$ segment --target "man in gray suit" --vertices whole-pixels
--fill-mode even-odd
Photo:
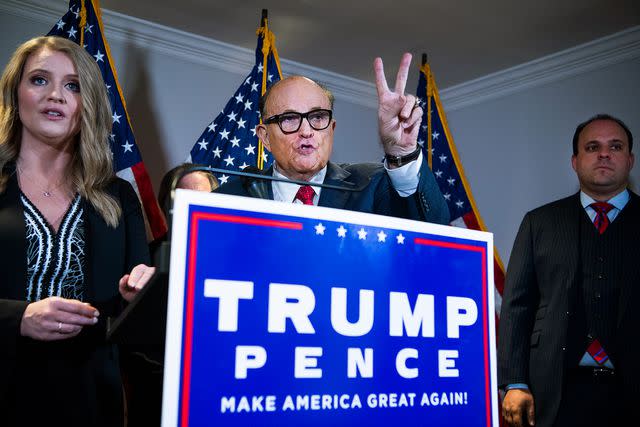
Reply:
[[[503,418],[512,426],[598,426],[629,425],[621,420],[638,419],[632,407],[640,396],[640,329],[634,305],[640,301],[640,198],[626,187],[634,162],[632,134],[623,122],[609,115],[597,115],[578,126],[574,135],[572,163],[580,184],[580,193],[543,206],[526,214],[518,232],[508,266],[499,327],[498,355],[499,383],[506,391],[502,405]]]
[[[332,150],[335,124],[333,117],[333,96],[329,91],[310,79],[300,76],[288,77],[274,84],[263,97],[260,106],[263,123],[257,126],[257,134],[275,158],[274,167],[264,171],[265,175],[304,181],[313,184],[323,183],[357,191],[349,191],[265,180],[250,181],[235,179],[216,190],[221,193],[265,198],[279,201],[308,204],[394,216],[444,224],[449,224],[449,210],[416,140],[423,113],[415,96],[404,93],[411,56],[407,53],[402,58],[394,90],[388,89],[381,59],[377,58],[374,63],[379,104],[378,113],[380,138],[385,154],[385,163],[353,164],[336,164],[329,161]]]

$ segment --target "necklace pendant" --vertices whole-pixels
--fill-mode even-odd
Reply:
[[[51,197],[51,193],[48,191],[43,191],[43,196],[47,197]]]

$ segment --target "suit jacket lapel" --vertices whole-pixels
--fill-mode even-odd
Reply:
[[[15,169],[11,169],[9,179],[4,193],[0,194],[0,229],[4,240],[0,252],[0,264],[6,287],[2,292],[1,298],[24,300],[26,292],[27,272],[26,245],[26,229],[22,204],[20,200],[19,188]]]
[[[581,265],[581,223],[583,215],[587,215],[580,202],[579,192],[568,200],[566,207],[558,219],[559,225],[558,230],[559,236],[558,241],[562,241],[567,242],[567,256],[564,262],[567,262],[567,269],[570,273],[565,284],[568,295],[568,308],[570,312],[576,312],[576,305],[582,300],[578,294],[580,288],[579,282],[582,276]]]
[[[638,285],[638,283],[634,283],[632,271],[638,261],[637,259],[630,259],[628,258],[623,261],[623,275],[629,280],[623,280],[621,284],[617,323],[619,326],[622,321],[627,311],[630,307],[631,302],[635,304],[638,300],[632,300],[632,295],[633,287]],[[638,225],[638,218],[640,218],[640,198],[634,193],[629,190],[630,200],[624,208],[619,214],[615,221],[625,218],[629,226],[628,236],[631,243],[640,241],[640,225]]]
[[[350,191],[343,191],[326,188],[322,188],[318,205],[321,206],[342,209],[345,207],[350,195]],[[356,184],[349,180],[351,173],[330,161],[327,166],[327,172],[324,181],[325,184],[335,185],[349,188],[353,188]]]
[[[249,185],[245,186],[245,189],[250,197],[272,200],[274,199],[272,181],[268,180],[252,179]],[[273,176],[273,166],[262,172],[262,174],[269,177]]]

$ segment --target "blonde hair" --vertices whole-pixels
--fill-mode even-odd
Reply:
[[[71,181],[74,189],[92,205],[109,226],[114,228],[118,225],[122,210],[117,200],[105,191],[114,178],[112,154],[108,140],[112,127],[111,108],[101,73],[93,58],[80,46],[69,40],[54,36],[45,36],[31,39],[19,46],[6,66],[0,81],[0,89],[2,100],[0,107],[0,193],[5,191],[10,172],[5,169],[7,163],[16,161],[20,150],[22,124],[18,112],[18,87],[22,78],[24,66],[29,56],[43,49],[47,49],[64,53],[72,62],[76,68],[79,80],[82,111],[80,127],[70,167]]]

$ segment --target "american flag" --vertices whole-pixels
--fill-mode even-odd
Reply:
[[[258,39],[255,54],[255,64],[251,72],[242,82],[232,98],[228,102],[223,110],[205,129],[191,150],[187,161],[217,168],[232,170],[243,170],[250,166],[262,169],[269,166],[273,161],[271,155],[263,146],[256,134],[256,125],[260,123],[259,100],[268,87],[282,78],[277,51],[275,45],[275,36],[268,28],[267,19],[263,17],[262,24],[257,31]],[[225,174],[220,174],[218,178],[221,184],[225,184],[230,177]]]
[[[451,221],[450,225],[465,228],[484,231],[488,231],[480,216],[471,193],[471,189],[467,181],[448,126],[444,110],[441,103],[433,74],[430,69],[429,65],[425,62],[420,71],[417,96],[424,113],[417,142],[421,145],[441,191],[449,207]],[[496,250],[494,250],[494,275],[496,320],[499,316],[504,285],[505,272],[504,267]]]
[[[81,45],[95,60],[101,70],[111,103],[113,124],[110,141],[114,162],[114,170],[118,176],[130,182],[138,195],[141,202],[149,240],[154,240],[164,235],[167,231],[167,224],[164,216],[158,205],[152,186],[134,137],[121,88],[118,82],[115,67],[110,52],[109,46],[105,40],[100,10],[97,0],[70,0],[69,5],[69,10],[54,26],[48,34],[67,38]]]

